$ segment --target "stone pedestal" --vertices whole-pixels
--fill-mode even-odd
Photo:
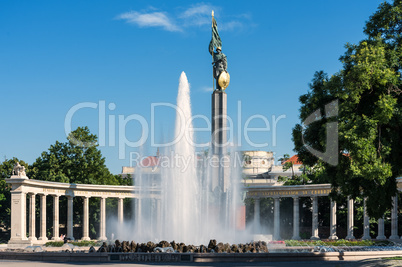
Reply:
[[[12,247],[17,247],[21,244],[25,244],[30,245],[32,241],[28,241],[27,235],[26,224],[26,193],[18,191],[12,191],[11,194],[11,236],[7,246]]]
[[[385,234],[384,233],[384,220],[385,219],[381,218],[379,219],[378,220],[378,236],[375,238],[378,240],[385,240],[386,238]]]

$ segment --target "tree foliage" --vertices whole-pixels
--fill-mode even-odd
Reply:
[[[67,142],[62,143],[58,141],[40,156],[33,164],[29,172],[29,178],[34,179],[67,183],[88,184],[101,184],[118,185],[124,182],[117,176],[111,174],[105,164],[105,160],[97,146],[97,139],[96,135],[90,133],[88,127],[79,127],[68,135]]]
[[[300,118],[303,122],[312,114],[316,114],[315,121],[307,126],[297,124],[293,130],[293,140],[295,144],[295,150],[305,165],[309,167],[320,166],[321,175],[331,183],[333,188],[330,196],[335,199],[341,196],[367,197],[368,214],[375,218],[380,218],[392,205],[391,197],[396,195],[396,185],[395,178],[402,174],[402,137],[401,133],[402,127],[401,65],[402,55],[401,51],[402,7],[400,0],[395,0],[393,4],[383,3],[366,24],[365,31],[368,37],[357,44],[347,44],[345,53],[340,59],[344,67],[330,78],[322,71],[316,72],[313,79],[308,93],[300,97],[301,106],[300,113]],[[307,146],[320,151],[324,151],[336,141],[327,142],[326,137],[331,129],[326,128],[327,122],[338,121],[338,136],[339,146],[333,156],[338,158],[338,163],[334,166],[312,155],[308,150]],[[334,100],[338,100],[340,110],[336,116],[329,116],[324,106]]]

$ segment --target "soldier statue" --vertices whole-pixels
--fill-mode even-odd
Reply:
[[[217,23],[214,17],[214,13],[212,10],[212,36],[211,40],[209,44],[209,52],[213,58],[212,66],[213,64],[213,76],[216,81],[216,90],[221,92],[225,90],[229,84],[230,80],[230,76],[227,70],[227,59],[226,55],[222,53],[222,48],[221,50],[222,42],[218,32]],[[215,50],[214,52],[214,48],[216,48]]]
[[[222,88],[219,83],[219,78],[222,72],[227,72],[227,60],[226,55],[221,52],[221,47],[217,47],[216,50],[217,51],[213,53],[213,75],[216,80],[216,89],[218,90],[222,90]]]

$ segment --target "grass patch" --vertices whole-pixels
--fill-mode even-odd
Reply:
[[[381,259],[385,260],[402,260],[402,257],[398,256],[394,257],[384,258]]]
[[[70,244],[81,247],[86,246],[96,246],[101,244],[97,241],[72,241],[74,242],[69,242]],[[48,242],[44,245],[47,247],[61,247],[64,245],[64,241],[51,241],[53,242]]]
[[[293,240],[285,240],[286,247],[287,246],[382,246],[391,245],[392,243],[388,241],[364,240],[353,240],[353,241],[341,239],[339,240],[309,240],[305,241]]]

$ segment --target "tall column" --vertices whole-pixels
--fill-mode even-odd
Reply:
[[[254,199],[254,233],[260,233],[260,200],[261,199],[258,198]]]
[[[44,241],[48,240],[46,236],[46,195],[40,195],[40,209],[41,207],[40,216],[40,235],[39,240],[43,240]]]
[[[393,207],[391,211],[391,236],[388,238],[391,239],[399,239],[398,232],[398,195],[397,195],[392,198],[393,200]]]
[[[58,240],[59,238],[59,196],[55,195],[53,197],[53,235],[52,240]]]
[[[312,235],[310,239],[319,239],[318,232],[318,198],[319,197],[316,196],[312,197],[313,202],[312,209],[313,207],[312,214]]]
[[[123,201],[124,199],[122,198],[118,198],[118,221],[121,226],[123,223],[124,217],[123,219],[124,210],[123,205]]]
[[[378,220],[378,234],[376,238],[377,239],[381,240],[386,239],[386,237],[384,233],[384,220],[385,219],[381,218],[379,219]]]
[[[100,208],[100,234],[99,239],[102,240],[107,240],[106,233],[106,199],[105,197],[101,197]]]
[[[338,239],[336,231],[337,225],[336,212],[337,206],[336,202],[331,200],[330,203],[330,234],[329,239],[334,240]]]
[[[273,239],[275,240],[279,240],[281,239],[280,234],[280,198],[278,197],[274,197],[274,235]]]
[[[33,241],[37,239],[35,235],[36,235],[36,226],[35,221],[36,223],[35,204],[35,194],[31,193],[30,195],[29,193],[30,198],[29,209],[29,240]]]
[[[348,198],[348,205],[347,224],[347,233],[348,233],[345,239],[349,240],[354,239],[355,239],[354,234],[354,200],[349,197]]]
[[[22,241],[28,242],[26,236],[27,232],[26,225],[26,193],[18,191],[11,191],[11,234],[9,244],[18,243]]]
[[[71,196],[67,196],[67,236],[65,236],[71,240],[74,240],[73,233],[73,197]]]
[[[89,197],[85,196],[83,198],[83,233],[82,240],[90,240],[89,233]]]
[[[300,240],[299,227],[299,197],[293,197],[293,234],[292,239],[295,240]]]
[[[227,142],[227,95],[225,91],[215,90],[212,94],[211,112],[212,118],[211,137],[211,141],[212,155],[217,156],[220,162],[225,154],[226,156]],[[229,174],[226,167],[219,163],[219,166],[215,167],[215,173],[218,172],[218,176],[213,179],[218,179],[218,184],[220,187],[221,192],[226,192],[228,187],[229,178]],[[221,207],[225,207],[226,199],[223,197],[221,197],[220,202]],[[226,219],[223,209],[220,213],[222,221]]]
[[[367,212],[367,207],[366,198],[364,198],[364,224],[363,235],[362,240],[369,240],[371,239],[370,232],[370,226],[369,221],[370,219]]]

